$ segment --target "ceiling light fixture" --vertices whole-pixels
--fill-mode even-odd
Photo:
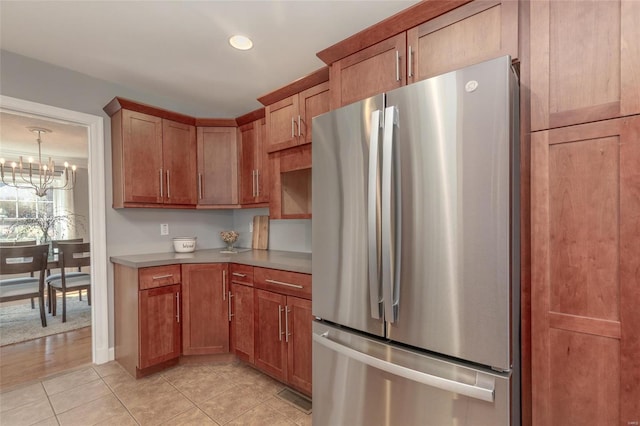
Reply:
[[[50,156],[47,164],[42,163],[41,145],[42,141],[41,136],[42,133],[53,133],[49,129],[33,127],[29,127],[28,130],[37,134],[38,152],[38,160],[37,167],[33,164],[34,160],[33,157],[28,157],[28,173],[26,165],[23,165],[22,155],[19,158],[19,163],[13,162],[9,165],[5,165],[5,159],[0,157],[0,176],[3,183],[9,186],[22,189],[34,189],[36,193],[39,197],[44,197],[48,190],[61,189],[68,190],[73,189],[76,179],[76,165],[69,166],[68,162],[64,162],[64,169],[56,172],[55,165]],[[56,186],[54,184],[54,178],[57,174],[64,175],[63,184]],[[8,183],[5,179],[5,167],[11,170],[11,179]]]
[[[248,37],[241,35],[235,35],[231,37],[230,36],[229,41],[230,45],[235,48],[239,50],[248,50],[252,48],[253,46],[253,42]]]

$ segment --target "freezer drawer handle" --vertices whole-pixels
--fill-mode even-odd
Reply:
[[[489,376],[482,376],[481,381],[484,385],[491,386],[491,388],[486,388],[474,385],[470,385],[428,374],[385,361],[343,345],[329,339],[327,331],[321,335],[314,333],[313,340],[329,349],[355,360],[391,374],[405,378],[425,385],[477,399],[489,402],[494,402],[495,394],[494,390],[495,386],[495,381]],[[475,373],[480,376],[482,373]]]

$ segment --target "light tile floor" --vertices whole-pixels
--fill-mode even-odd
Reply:
[[[275,395],[285,386],[250,367],[238,362],[198,364],[183,364],[142,379],[134,380],[116,361],[101,365],[94,365],[58,375],[49,379],[3,391],[0,395],[0,422],[3,426],[24,425],[232,425],[277,425],[300,426],[311,425],[311,415],[280,399]]]

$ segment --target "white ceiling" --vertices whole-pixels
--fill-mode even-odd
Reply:
[[[261,107],[256,98],[279,88],[324,66],[316,53],[408,7],[418,1],[300,1],[0,1],[0,45],[3,49],[139,90],[164,96],[190,106],[201,117],[234,118]],[[239,52],[228,45],[228,37],[234,34],[242,34],[254,39],[254,49]]]
[[[255,99],[325,66],[314,54],[414,4],[417,0],[369,1],[176,1],[55,1],[0,1],[0,45],[2,49],[86,74],[144,92],[162,96],[188,107],[191,111],[177,111],[199,117],[234,118],[263,106]],[[4,113],[0,117],[0,139],[2,156],[11,151],[24,152],[37,149],[34,135],[25,128],[31,126],[49,127],[55,132],[43,136],[43,153],[48,156],[86,157],[86,130],[74,126],[68,127]],[[228,45],[228,37],[234,34],[242,34],[253,38],[254,49],[239,52]]]

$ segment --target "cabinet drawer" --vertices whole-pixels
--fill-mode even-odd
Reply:
[[[139,289],[142,290],[181,283],[181,265],[166,265],[168,266],[163,266],[144,268],[139,269]]]
[[[307,299],[311,299],[311,275],[307,274],[278,270],[254,267],[254,281],[256,287],[282,294],[295,296]]]
[[[232,283],[245,285],[252,286],[254,285],[254,267],[248,265],[236,264],[230,263],[229,268],[230,282]]]

